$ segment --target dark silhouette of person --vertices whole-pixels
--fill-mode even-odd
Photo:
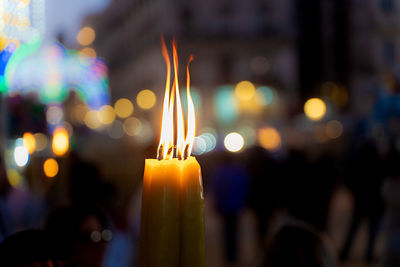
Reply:
[[[317,229],[325,231],[331,197],[335,183],[335,178],[332,161],[329,157],[323,154],[312,161],[308,161],[303,151],[292,150],[289,154],[288,160],[284,163],[283,173],[282,195],[284,195],[283,203],[289,213],[297,218],[310,224]]]
[[[216,209],[222,217],[224,228],[225,253],[226,259],[229,263],[235,263],[237,259],[238,235],[238,227],[239,215],[246,202],[247,186],[247,175],[243,166],[235,160],[233,155],[226,151],[222,156],[222,162],[216,169],[212,177],[213,188],[215,200]]]
[[[349,254],[353,239],[358,228],[363,219],[367,220],[369,224],[369,235],[365,257],[366,261],[372,261],[373,257],[374,247],[379,228],[379,223],[383,214],[383,201],[381,196],[381,192],[384,174],[382,167],[382,163],[375,145],[371,140],[366,140],[362,142],[348,162],[346,170],[345,182],[352,193],[354,197],[354,204],[353,217],[344,243],[340,253],[340,259],[343,261],[348,259]]]
[[[82,203],[78,206],[74,206],[57,209],[50,214],[46,226],[46,230],[49,235],[53,237],[55,250],[62,255],[62,258],[74,263],[74,266],[91,267],[102,267],[107,246],[107,242],[111,240],[112,234],[109,228],[109,221],[105,213],[102,209],[92,206],[88,206]]]
[[[277,161],[273,159],[272,155],[263,148],[259,146],[251,147],[247,152],[247,169],[249,176],[249,188],[248,203],[255,215],[257,221],[258,235],[258,239],[260,247],[264,247],[266,234],[270,220],[277,208],[279,207],[281,195],[280,188],[281,188],[280,181],[280,167]]]

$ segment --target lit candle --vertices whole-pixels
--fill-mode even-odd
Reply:
[[[162,124],[160,142],[157,153],[157,159],[146,159],[143,183],[139,265],[143,267],[156,267],[160,266],[167,267],[205,267],[204,205],[203,188],[200,166],[194,157],[190,157],[195,135],[195,114],[193,102],[190,93],[190,78],[188,66],[192,60],[191,56],[187,65],[187,82],[188,124],[185,136],[184,122],[178,83],[178,60],[175,43],[173,41],[173,53],[174,81],[170,89],[171,77],[170,59],[164,41],[162,40],[163,56],[167,65],[167,77],[163,107]],[[176,98],[177,119],[176,124],[177,134],[175,143],[174,132],[174,104]]]

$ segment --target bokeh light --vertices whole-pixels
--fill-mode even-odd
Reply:
[[[236,100],[234,94],[233,88],[230,86],[222,86],[217,89],[215,96],[214,106],[216,112],[216,116],[220,122],[225,124],[229,124],[235,121],[238,115],[238,109]]]
[[[17,166],[22,167],[26,165],[28,163],[29,159],[29,154],[27,149],[23,146],[16,146],[14,150],[14,159]]]
[[[103,105],[97,113],[98,119],[98,121],[105,125],[111,124],[115,119],[115,112],[113,108],[109,105]]]
[[[254,85],[249,81],[242,81],[238,83],[235,88],[235,93],[239,100],[244,101],[248,101],[252,99],[254,97],[255,93],[256,90]]]
[[[35,151],[36,145],[36,141],[34,135],[32,133],[26,132],[23,136],[23,145],[27,150],[29,154],[31,154]]]
[[[207,145],[205,141],[201,136],[196,136],[194,140],[192,152],[195,155],[200,155],[206,152],[207,148]]]
[[[53,105],[49,107],[46,112],[46,119],[48,123],[52,125],[56,125],[60,123],[62,120],[64,116],[64,113],[61,107],[56,105]]]
[[[258,137],[258,142],[261,146],[267,150],[271,151],[275,151],[279,149],[281,146],[281,137],[279,133],[275,128],[269,127],[265,127],[258,130],[258,134],[257,139]]]
[[[132,102],[128,99],[124,98],[120,98],[122,99],[119,99],[115,102],[114,107],[116,115],[121,118],[126,118],[130,116],[133,112],[134,108]]]
[[[95,32],[93,28],[86,26],[87,27],[83,27],[79,32],[76,39],[80,45],[86,46],[91,44],[95,39]]]
[[[329,138],[334,139],[335,139],[341,136],[343,131],[343,127],[342,123],[336,120],[330,120],[326,125],[326,134]]]
[[[35,133],[34,135],[36,147],[35,149],[36,151],[40,151],[44,150],[47,146],[48,140],[46,135],[42,133]]]
[[[138,93],[136,100],[139,107],[143,109],[150,109],[155,105],[156,101],[156,96],[151,90],[145,89]]]
[[[141,121],[137,118],[133,117],[129,117],[131,118],[126,119],[123,124],[123,128],[126,134],[130,136],[135,136],[139,134],[141,130],[142,126],[142,125]]]
[[[117,120],[112,123],[112,124],[108,126],[107,131],[108,135],[113,139],[118,139],[122,137],[124,135],[123,126],[122,122],[121,122]]]
[[[317,121],[323,118],[326,113],[326,105],[324,101],[319,98],[312,98],[308,100],[307,100],[304,106],[304,111],[306,115],[310,120]]]
[[[87,127],[91,129],[96,129],[100,127],[101,125],[101,124],[99,120],[97,115],[97,111],[93,110],[89,110],[85,115],[84,118],[84,122]]]
[[[95,50],[91,47],[86,47],[82,48],[79,52],[79,54],[81,57],[82,60],[82,56],[85,57],[92,58],[96,58],[97,56],[97,54]]]
[[[7,177],[9,182],[11,186],[16,187],[18,187],[22,182],[22,178],[19,172],[16,170],[12,168],[8,169],[7,170]]]
[[[258,104],[262,106],[266,106],[270,104],[274,99],[274,93],[270,87],[266,86],[261,86],[257,88],[255,95],[256,100]]]
[[[73,128],[71,124],[69,122],[65,121],[62,124],[62,125],[66,130],[68,134],[69,137],[72,137],[73,133]]]
[[[59,170],[59,166],[56,160],[52,158],[50,158],[46,160],[43,165],[43,170],[46,176],[50,178],[52,178],[56,176],[58,174]]]
[[[244,140],[242,136],[238,133],[236,132],[232,132],[227,135],[224,140],[224,145],[227,150],[231,152],[237,152],[239,151],[243,148],[244,144]]]
[[[56,128],[53,134],[52,149],[55,155],[56,154],[57,156],[61,156],[63,155],[68,151],[69,147],[69,138],[68,133],[66,129],[60,126]]]

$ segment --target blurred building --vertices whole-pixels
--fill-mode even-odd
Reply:
[[[178,43],[178,52],[180,56],[180,76],[183,85],[185,80],[185,63],[189,54],[193,52],[195,59],[191,67],[192,85],[198,89],[203,98],[203,103],[211,105],[213,93],[220,85],[229,84],[233,85],[242,80],[249,80],[256,84],[272,85],[285,94],[295,97],[297,86],[296,20],[293,0],[265,1],[179,1],[165,1],[161,0],[143,1],[115,0],[104,13],[86,20],[85,24],[92,24],[96,31],[96,40],[94,45],[98,55],[105,58],[110,68],[110,83],[112,98],[116,99],[123,96],[133,98],[139,90],[146,88],[154,90],[160,98],[163,94],[166,72],[166,67],[161,55],[160,35],[162,34],[169,40],[176,36]],[[205,112],[211,112],[212,108],[203,107]]]

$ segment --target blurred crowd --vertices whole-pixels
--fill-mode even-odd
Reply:
[[[206,209],[213,209],[221,225],[220,234],[226,266],[242,266],[239,258],[244,227],[240,218],[245,210],[250,210],[255,220],[256,246],[260,251],[251,266],[336,266],[352,258],[351,251],[358,230],[365,221],[368,227],[363,259],[367,263],[380,263],[384,266],[398,266],[400,262],[400,219],[398,215],[400,207],[400,170],[397,163],[400,159],[400,155],[394,141],[390,142],[387,150],[381,152],[373,139],[358,136],[349,142],[348,149],[341,155],[333,156],[327,143],[303,149],[292,149],[280,154],[269,152],[260,146],[254,146],[241,153],[218,151],[198,157],[202,168],[207,204]],[[31,162],[30,167],[26,169],[27,189],[22,189],[10,186],[2,160],[0,167],[0,231],[1,237],[0,252],[2,261],[18,264],[38,264],[36,266],[71,266],[137,266],[137,262],[140,216],[140,187],[135,188],[123,201],[114,185],[104,180],[97,166],[73,152],[62,163],[63,169],[68,170],[54,181],[37,176],[35,162]],[[338,189],[346,187],[352,198],[352,218],[344,231],[343,243],[335,247],[328,224],[331,217],[331,201]],[[383,249],[376,249],[378,235],[383,235]]]

